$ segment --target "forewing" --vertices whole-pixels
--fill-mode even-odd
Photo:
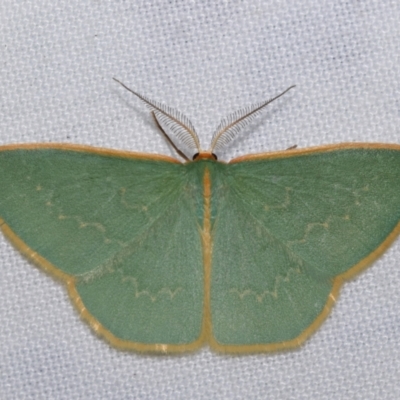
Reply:
[[[67,282],[72,299],[93,328],[118,346],[143,350],[179,350],[196,342],[200,337],[203,301],[203,280],[201,243],[193,198],[198,195],[197,189],[188,182],[184,165],[163,159],[84,150],[77,151],[66,148],[4,148],[0,153],[0,215],[3,221],[3,229],[27,255]]]
[[[364,146],[339,149],[329,149],[289,153],[285,156],[249,158],[221,167],[216,176],[214,203],[216,208],[212,234],[213,246],[211,289],[211,311],[213,331],[216,340],[215,347],[223,349],[227,346],[234,351],[271,350],[298,345],[316,329],[330,310],[341,283],[383,252],[399,231],[400,209],[400,148],[396,146]]]

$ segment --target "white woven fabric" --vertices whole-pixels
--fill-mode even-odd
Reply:
[[[277,102],[223,154],[225,158],[255,152],[342,142],[400,142],[400,4],[398,0],[375,1],[263,0],[229,1],[111,1],[61,0],[19,1],[3,0],[0,5],[1,55],[0,90],[0,144],[38,142],[66,142],[173,155],[144,106],[111,80],[114,76],[138,91],[181,110],[193,120],[205,148],[220,119],[238,108],[273,96],[294,83],[298,87]],[[344,286],[339,300],[328,320],[300,349],[286,353],[230,356],[216,354],[205,348],[198,352],[181,356],[145,356],[135,353],[117,351],[93,334],[71,305],[64,286],[33,266],[0,236],[0,399],[396,399],[400,398],[400,239],[396,240],[389,250],[365,272]]]

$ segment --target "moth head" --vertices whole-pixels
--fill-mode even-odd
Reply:
[[[217,160],[219,155],[231,142],[235,140],[247,125],[251,122],[265,109],[268,104],[282,96],[296,86],[294,84],[281,93],[273,98],[263,102],[255,103],[240,109],[222,119],[220,123],[214,132],[209,150],[205,151],[201,149],[199,138],[191,121],[181,112],[160,102],[151,99],[129,88],[124,84],[115,78],[112,78],[130,92],[142,100],[151,111],[159,127],[179,154],[187,160],[191,160],[210,159]]]

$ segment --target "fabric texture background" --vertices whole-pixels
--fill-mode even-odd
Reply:
[[[134,89],[185,112],[195,125],[205,148],[220,119],[238,108],[273,96],[294,83],[297,87],[270,107],[223,155],[226,160],[244,154],[285,149],[296,144],[301,147],[344,142],[377,142],[400,143],[400,4],[397,0],[387,1],[248,0],[244,1],[113,1],[63,0],[19,1],[3,0],[0,5],[1,55],[0,92],[0,144],[39,142],[62,142],[173,155],[173,151],[158,132],[150,114],[140,102],[111,80],[115,76]],[[345,285],[330,317],[300,349],[283,353],[236,356],[215,354],[206,347],[195,353],[178,356],[152,356],[116,350],[95,335],[71,305],[64,286],[28,262],[2,235],[0,241],[0,399],[394,399],[400,398],[400,238],[370,268]]]

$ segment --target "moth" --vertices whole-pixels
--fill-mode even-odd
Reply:
[[[286,93],[291,87],[273,99],[245,107],[223,119],[213,135],[209,150],[203,151],[192,123],[181,112],[133,91],[118,81],[149,107],[159,126],[186,159],[185,163],[168,156],[118,151],[68,144],[25,144],[0,147],[0,211],[2,231],[25,256],[66,284],[72,302],[94,331],[119,348],[150,352],[172,353],[194,350],[205,344],[220,352],[263,352],[291,348],[299,345],[320,326],[336,301],[341,285],[364,268],[385,250],[400,232],[400,146],[396,144],[342,144],[242,156],[227,163],[218,161],[218,155],[272,101]]]

